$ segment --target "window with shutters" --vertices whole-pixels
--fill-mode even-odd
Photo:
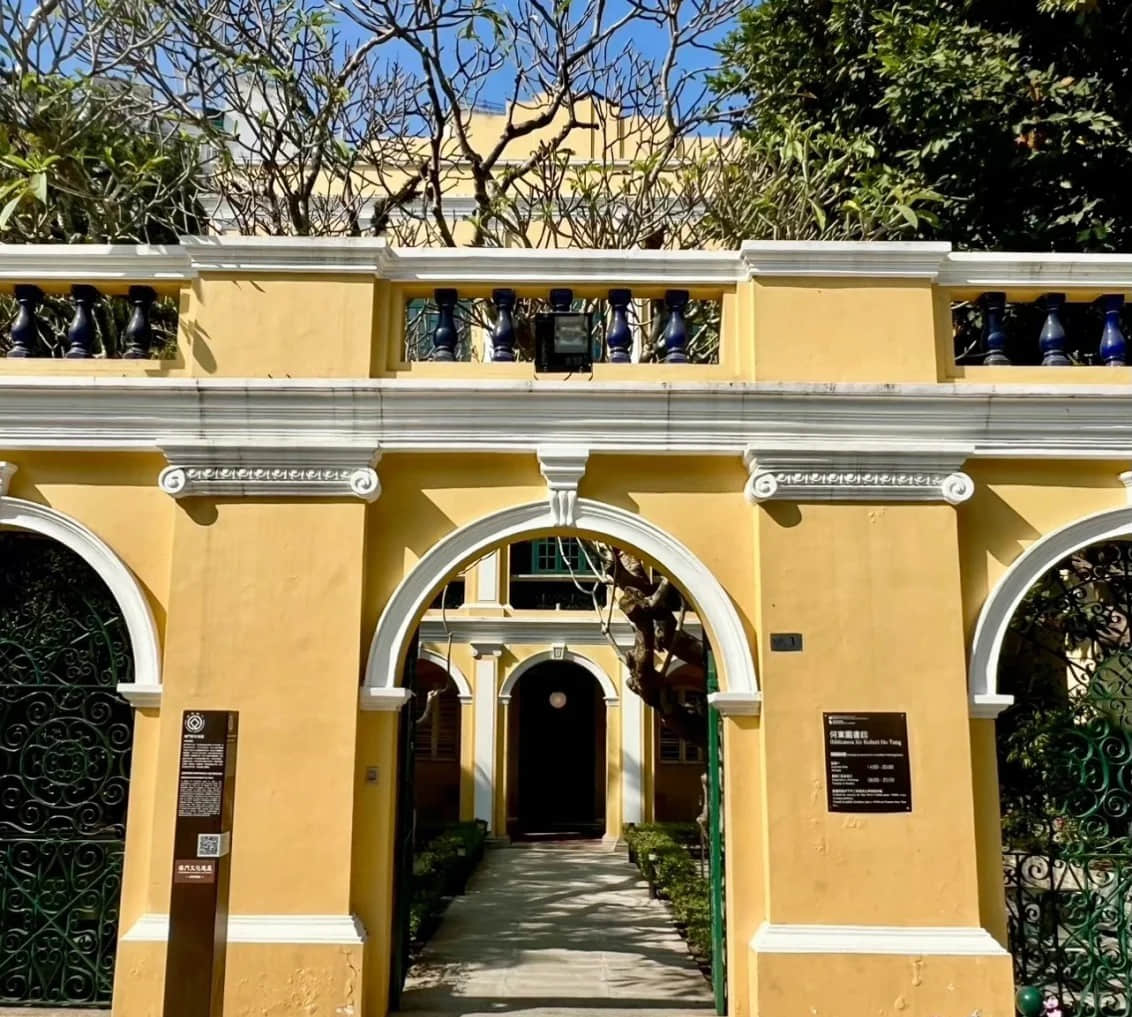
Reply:
[[[703,748],[681,738],[665,725],[660,722],[658,745],[660,762],[665,763],[703,763],[705,758]],[[677,694],[680,706],[693,705],[702,710],[705,699],[704,691],[693,689],[680,689]]]
[[[458,752],[460,729],[460,703],[454,688],[449,685],[434,701],[429,716],[423,724],[418,724],[414,733],[414,749],[418,759],[438,762],[458,760]],[[438,687],[440,682],[430,684],[432,688]],[[421,695],[428,691],[427,687],[421,689]]]

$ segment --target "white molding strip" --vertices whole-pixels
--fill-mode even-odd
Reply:
[[[740,257],[752,277],[837,277],[874,278],[914,278],[935,280],[951,251],[950,243],[927,242],[781,241],[745,241],[740,248]]]
[[[1054,253],[1027,253],[967,252],[951,254],[942,267],[938,281],[941,286],[987,290],[1005,290],[1021,288],[1037,288],[1045,290],[1070,290],[1074,288],[1105,289],[1115,292],[1128,292],[1132,287],[1132,256],[1125,254],[1070,255]]]
[[[258,273],[349,274],[376,275],[388,250],[385,240],[378,238],[281,237],[231,235],[181,236],[180,244],[195,274],[206,272],[250,274]]]
[[[195,496],[270,497],[355,497],[368,502],[374,502],[381,494],[381,486],[375,468],[381,454],[372,447],[362,448],[311,446],[301,444],[236,446],[204,442],[180,445],[166,442],[160,446],[170,465],[161,471],[157,481],[161,489],[175,498]]]
[[[435,610],[427,612],[420,626],[421,642],[444,646],[450,632],[455,644],[498,643],[509,646],[525,645],[530,646],[559,643],[569,646],[587,646],[608,645],[608,641],[591,610],[581,611],[562,611],[539,614],[517,614],[509,616],[462,616],[453,612],[448,613],[446,627]],[[636,629],[622,616],[614,618],[610,625],[610,634],[619,646],[627,648],[632,645]],[[698,620],[686,621],[685,628],[697,636],[702,635],[702,627]]]
[[[753,448],[743,454],[749,473],[744,495],[752,505],[772,500],[821,501],[945,502],[957,506],[974,494],[974,484],[970,476],[959,470],[973,450],[969,447],[958,451],[925,451],[899,453],[846,450],[763,455]]]
[[[129,636],[134,665],[134,681],[117,685],[117,691],[135,707],[157,708],[161,700],[161,651],[155,621],[146,595],[132,572],[109,546],[79,521],[46,506],[8,496],[0,496],[0,525],[35,532],[60,542],[85,560],[101,578],[119,606]],[[0,464],[0,474],[7,467],[7,477],[16,471],[12,464]]]
[[[206,379],[1,376],[0,381],[0,430],[8,450],[148,450],[208,444],[232,447],[304,445],[330,449],[380,448],[385,452],[531,452],[550,444],[587,446],[591,453],[738,455],[753,447],[762,457],[813,453],[914,455],[944,447],[970,449],[971,458],[1126,460],[1132,444],[1132,391],[1128,386],[780,383],[507,381],[485,377],[439,381],[299,379]],[[436,405],[445,406],[445,427],[436,427]]]
[[[387,249],[381,264],[381,277],[396,281],[456,285],[462,284],[499,285],[502,279],[510,285],[583,286],[708,287],[731,287],[748,276],[738,251],[684,251],[563,249],[555,250],[467,248],[459,249],[395,247]]]
[[[978,927],[907,927],[885,926],[782,924],[763,922],[751,941],[751,948],[759,953],[816,954],[862,954],[916,956],[1007,956],[1007,951],[985,929]]]
[[[746,241],[739,250],[691,250],[683,251],[566,249],[558,250],[392,247],[380,238],[259,237],[230,235],[182,236],[178,245],[0,245],[0,279],[9,282],[55,283],[92,282],[182,282],[206,273],[261,274],[357,274],[403,282],[455,285],[497,285],[501,279],[511,284],[548,286],[730,287],[750,277],[923,279],[950,288],[993,289],[1030,288],[1130,290],[1132,256],[1124,254],[988,253],[953,253],[947,243],[875,242]]]
[[[366,940],[366,930],[359,917],[353,914],[335,915],[302,914],[294,915],[248,914],[244,915],[229,915],[227,938],[230,943],[340,945],[363,944]],[[145,913],[139,918],[122,937],[123,942],[164,942],[168,939],[169,919],[168,913]]]
[[[176,282],[191,279],[196,274],[184,249],[175,245],[43,244],[0,244],[0,278],[7,282],[35,283],[40,284],[86,282]]]

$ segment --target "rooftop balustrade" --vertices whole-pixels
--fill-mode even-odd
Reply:
[[[542,312],[578,311],[588,316],[593,378],[646,380],[1032,382],[1039,367],[1043,381],[1125,380],[1132,256],[953,253],[946,244],[748,243],[739,250],[658,251],[409,249],[388,246],[381,240],[201,236],[168,247],[0,245],[0,296],[5,316],[3,374],[103,373],[241,377],[536,378],[534,323]]]

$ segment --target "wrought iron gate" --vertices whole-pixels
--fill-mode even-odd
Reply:
[[[110,1002],[116,946],[133,719],[131,708],[115,693],[116,684],[130,679],[130,643],[116,603],[96,572],[65,547],[31,534],[0,531],[0,1004],[106,1006]]]
[[[1016,705],[999,719],[999,732],[1008,922],[1017,985],[1033,985],[1056,998],[1071,1017],[1129,1017],[1132,1013],[1132,747],[1132,542],[1117,541],[1092,546],[1066,558],[1034,585],[1014,617],[1000,670],[1000,686],[1016,696]]]
[[[726,1015],[727,1002],[726,983],[726,936],[722,793],[723,789],[723,771],[721,749],[721,735],[722,719],[716,709],[709,705],[707,711],[708,733],[708,798],[712,952],[712,982],[716,1014]],[[706,689],[709,695],[719,690],[713,654],[707,650]]]

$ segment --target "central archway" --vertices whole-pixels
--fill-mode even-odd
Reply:
[[[458,528],[430,549],[397,587],[383,611],[372,639],[361,694],[362,710],[400,709],[409,693],[398,685],[402,660],[412,635],[437,590],[467,563],[503,544],[555,533],[596,537],[633,550],[659,567],[689,597],[697,612],[720,668],[722,691],[712,694],[712,703],[723,714],[757,714],[762,704],[753,659],[744,626],[731,599],[710,570],[680,541],[638,515],[612,505],[588,499],[578,499],[575,525],[566,529],[557,523],[548,503],[539,501],[506,508]]]

